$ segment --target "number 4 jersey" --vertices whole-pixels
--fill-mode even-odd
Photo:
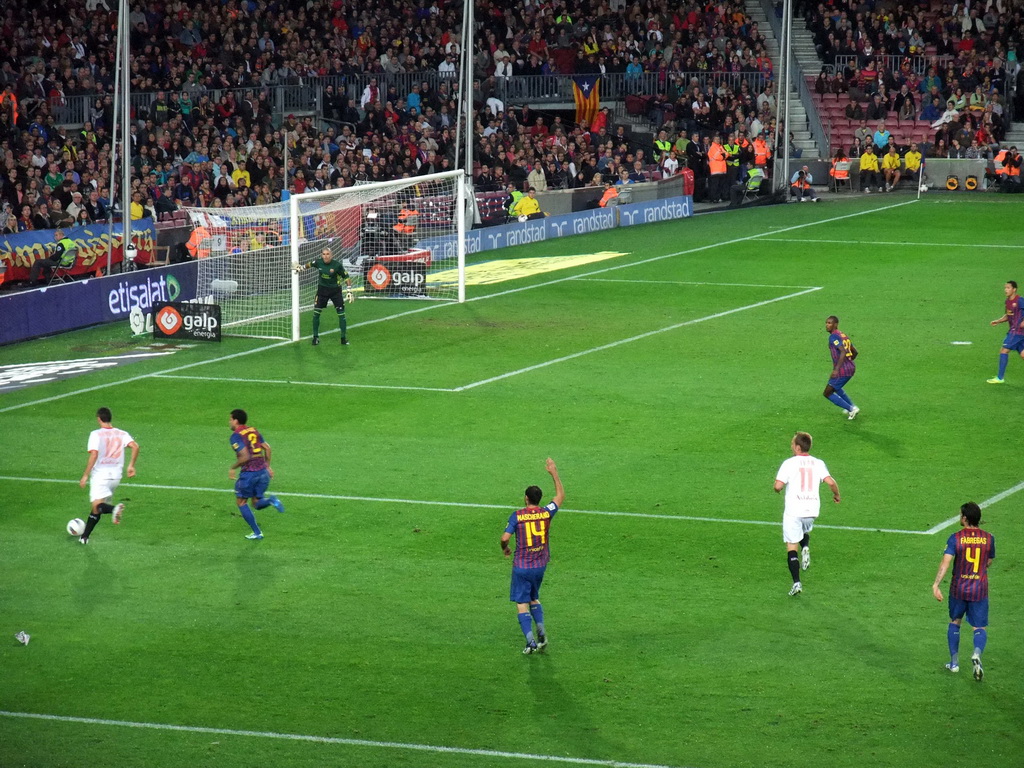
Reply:
[[[954,557],[953,569],[949,593],[950,597],[973,602],[984,600],[988,597],[988,586],[987,569],[989,561],[995,558],[995,543],[992,534],[979,528],[964,528],[949,537],[944,553]]]
[[[550,558],[549,542],[548,537],[551,521],[559,508],[556,503],[552,502],[543,507],[527,507],[516,511],[510,516],[505,532],[515,536],[516,544],[513,562],[513,568],[538,568],[546,566]]]

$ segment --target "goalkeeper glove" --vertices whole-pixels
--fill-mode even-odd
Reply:
[[[354,294],[350,287],[345,291],[344,298],[345,304],[349,304],[354,302]]]
[[[306,268],[306,265],[299,263],[295,263],[292,268],[295,273],[298,273],[302,271]]]

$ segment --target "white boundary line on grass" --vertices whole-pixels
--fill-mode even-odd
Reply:
[[[809,287],[801,291],[702,317],[681,322],[564,356],[481,380],[452,388],[398,385],[355,384],[332,382],[314,382],[290,380],[242,379],[226,377],[192,376],[163,373],[152,374],[152,378],[178,379],[288,385],[391,390],[404,390],[458,393],[560,363],[641,340],[673,330],[730,315],[821,290],[821,287]],[[638,282],[629,280],[620,282]]]
[[[275,495],[286,498],[297,498],[423,506],[441,506],[450,508],[500,510],[511,511],[514,505],[375,497],[349,495],[275,491]],[[563,508],[561,512],[572,515],[582,515],[637,518],[691,522],[705,522],[765,526],[779,526],[780,520],[752,520],[623,511],[586,510]],[[203,487],[132,483],[120,486],[121,489],[135,488],[156,490],[183,491],[224,494],[234,492],[232,487]],[[821,529],[902,534],[907,535],[921,535],[929,532],[925,531],[835,525],[815,525]],[[63,484],[78,484],[76,480],[71,479],[0,476],[0,481]]]
[[[978,505],[983,510],[1006,498],[1019,492],[1024,489],[1024,481],[1018,484],[993,496]],[[960,514],[942,522],[924,532],[926,534],[935,534],[960,521]]]
[[[151,376],[159,379],[192,380],[242,383],[287,385],[344,388],[356,388],[380,390],[422,391],[451,393],[458,391],[453,388],[432,387],[404,385],[383,385],[331,382],[322,382],[291,380],[261,379],[247,379],[232,377],[221,377],[167,374],[159,373]]]
[[[694,286],[727,287],[768,288],[778,288],[795,289],[810,288],[814,286],[798,285],[752,284],[740,283],[711,282],[693,281],[647,280],[605,278],[580,277],[575,279],[580,282],[601,282],[624,283],[669,285],[687,285]]]
[[[141,729],[217,735],[250,737],[314,743],[447,754],[453,754],[522,760],[529,760],[587,766],[602,766],[608,768],[675,768],[667,765],[640,763],[492,750],[396,742],[246,730],[128,721],[7,711],[0,710],[0,717],[54,721],[59,722],[123,727]]]
[[[495,298],[599,274],[646,264],[737,243],[762,239],[770,235],[774,235],[893,209],[904,206],[914,204],[916,200],[907,201],[782,228],[766,233],[761,233],[699,246],[630,263],[603,268],[579,275],[574,275],[467,299],[467,303]],[[150,373],[71,391],[48,397],[0,408],[0,414],[31,406],[45,404],[69,397],[153,377],[214,363],[235,359],[293,343],[289,340],[275,343],[223,356],[181,365],[159,372]],[[351,324],[349,328],[356,328],[454,305],[450,303],[433,304],[383,317]]]
[[[645,339],[667,332],[763,306],[821,290],[820,286],[808,289],[695,319],[685,321],[571,354],[488,378],[458,387],[454,391],[461,392],[557,364]]]
[[[803,243],[808,244],[839,244],[855,246],[867,245],[872,247],[877,245],[937,247],[948,248],[976,248],[1019,249],[1021,245],[987,244],[980,243],[974,244],[957,244],[928,242],[880,241],[838,240],[822,239],[810,240],[766,237],[765,242]]]

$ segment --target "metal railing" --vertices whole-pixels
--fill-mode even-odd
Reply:
[[[449,93],[453,79],[432,70],[413,73],[342,75],[306,78],[300,85],[281,85],[195,91],[191,96],[193,110],[197,107],[202,97],[207,96],[215,108],[222,96],[232,96],[236,106],[248,98],[267,103],[277,123],[286,114],[324,114],[326,88],[330,86],[349,98],[351,105],[358,108],[365,88],[374,80],[384,102],[392,86],[398,98],[405,99],[415,85],[427,84],[434,93]],[[600,93],[602,102],[622,101],[628,94],[653,95],[666,93],[678,77],[687,91],[695,83],[706,91],[724,86],[738,92],[745,82],[755,95],[764,89],[767,79],[761,72],[737,72],[679,71],[675,72],[613,73],[602,75]],[[536,105],[573,103],[574,99],[572,75],[537,75],[487,79],[478,95],[497,98],[507,108],[524,104]],[[91,95],[68,97],[66,104],[50,107],[57,123],[66,126],[80,125],[90,119],[97,97]],[[157,91],[131,93],[131,104],[137,119],[147,119],[157,98]]]
[[[888,55],[873,55],[873,60],[884,65],[889,71],[900,71],[905,63],[909,62],[912,71],[917,75],[924,76],[930,66],[935,66],[938,72],[944,75],[946,67],[955,59],[951,56],[934,56],[916,55],[910,56]],[[837,71],[849,65],[858,66],[859,59],[858,55],[835,55],[834,60],[834,65]]]

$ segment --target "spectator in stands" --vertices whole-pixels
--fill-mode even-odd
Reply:
[[[916,103],[908,85],[905,82],[900,88],[899,93],[895,96],[893,107],[897,113],[899,120],[914,120],[916,116]]]
[[[923,122],[934,123],[940,119],[944,111],[942,105],[940,97],[936,96],[923,109],[919,118]]]
[[[878,123],[876,130],[872,136],[872,140],[876,148],[876,152],[880,153],[885,152],[891,138],[891,134],[886,128],[884,120]]]
[[[851,97],[850,100],[845,109],[845,114],[848,120],[863,120],[865,117],[865,113],[859,102],[855,98]]]
[[[872,121],[883,120],[887,117],[889,111],[888,104],[884,103],[882,99],[882,95],[876,92],[872,97],[872,101],[868,107],[866,114],[867,119]]]
[[[873,144],[868,144],[864,149],[863,153],[860,157],[860,167],[859,178],[861,187],[864,193],[869,193],[872,186],[876,186],[879,192],[884,191],[879,181],[879,165],[877,156],[875,154],[875,148]]]

